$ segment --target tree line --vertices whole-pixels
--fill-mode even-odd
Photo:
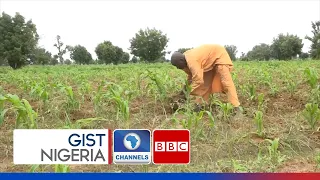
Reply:
[[[169,39],[166,34],[159,30],[152,28],[140,29],[130,40],[129,54],[119,47],[111,42],[106,40],[98,44],[95,49],[97,59],[93,60],[92,56],[83,45],[78,45],[73,46],[64,44],[61,37],[57,34],[56,41],[53,45],[57,50],[57,54],[52,54],[44,48],[39,46],[39,37],[36,26],[31,20],[26,21],[22,14],[16,13],[13,17],[3,12],[0,18],[0,65],[10,65],[13,69],[17,69],[29,64],[49,65],[78,63],[79,64],[120,64],[142,62],[166,62],[165,55],[169,53],[166,49]],[[304,59],[309,58],[316,59],[320,59],[320,21],[311,22],[312,28],[312,37],[307,36],[304,38],[312,42],[309,52],[302,52],[303,45],[302,40],[296,35],[288,34],[280,34],[274,38],[271,45],[263,43],[255,46],[247,53],[242,52],[239,58],[235,57],[238,51],[236,45],[224,45],[232,60],[241,60],[245,61],[252,60],[268,60],[272,59],[283,60],[288,60],[297,58]],[[192,48],[181,48],[176,51],[184,52]],[[64,59],[64,55],[68,52],[70,53],[70,59]],[[130,59],[131,54],[134,56]]]

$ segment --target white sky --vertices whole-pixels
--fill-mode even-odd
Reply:
[[[304,44],[303,51],[308,51],[310,46],[310,42],[304,39],[305,35],[311,35],[311,21],[320,20],[320,0],[284,0],[280,1],[272,0],[267,1],[253,0],[244,1],[240,0],[234,1],[230,0],[220,1],[215,0],[199,1],[166,0],[160,1],[128,1],[120,0],[116,1],[104,0],[83,0],[79,1],[73,0],[58,0],[54,1],[40,0],[31,1],[27,0],[20,1],[16,0],[0,0],[0,10],[12,15],[16,12],[21,13],[27,20],[31,19],[36,25],[41,39],[39,44],[54,54],[58,51],[53,47],[56,35],[60,35],[64,43],[70,45],[75,45],[79,44],[85,46],[92,55],[96,59],[95,48],[97,45],[105,40],[110,40],[113,44],[118,46],[129,52],[130,45],[129,41],[140,28],[153,27],[162,31],[168,35],[169,41],[167,50],[174,51],[182,47],[194,47],[205,43],[232,44],[238,46],[238,56],[242,52],[247,52],[255,45],[262,43],[266,43],[270,44],[275,36],[280,33],[286,33],[295,34],[302,38]]]

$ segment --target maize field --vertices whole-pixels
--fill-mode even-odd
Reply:
[[[172,97],[181,91],[186,80],[186,74],[167,63],[146,64],[106,65],[69,65],[47,66],[28,66],[18,70],[13,70],[8,67],[0,67],[0,172],[162,172],[320,172],[320,88],[319,84],[320,72],[320,61],[304,61],[296,60],[292,61],[235,62],[232,74],[237,90],[242,109],[242,116],[232,117],[232,106],[228,102],[225,94],[216,94],[211,97],[212,106],[202,112],[193,112],[191,100],[179,106],[180,109],[173,108]],[[13,129],[44,129],[83,128],[102,129],[131,128],[155,129],[186,128],[191,131],[191,163],[187,165],[49,165],[13,165]]]

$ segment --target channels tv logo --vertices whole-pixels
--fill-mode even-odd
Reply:
[[[114,131],[113,136],[114,141],[113,143],[114,147],[113,156],[113,162],[116,164],[147,164],[151,163],[151,144],[150,140],[151,138],[151,134],[149,130],[145,129],[139,129],[141,130],[133,129],[118,129]]]
[[[73,130],[65,129],[58,130],[54,129],[20,130],[14,130],[14,164],[111,164],[111,151],[112,143],[110,130],[100,130],[78,129]]]

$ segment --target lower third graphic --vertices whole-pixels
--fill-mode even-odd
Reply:
[[[151,134],[149,130],[143,129],[137,130],[139,129],[118,129],[114,131],[113,136],[113,143],[114,147],[113,156],[113,162],[116,164],[150,164],[151,162]]]

